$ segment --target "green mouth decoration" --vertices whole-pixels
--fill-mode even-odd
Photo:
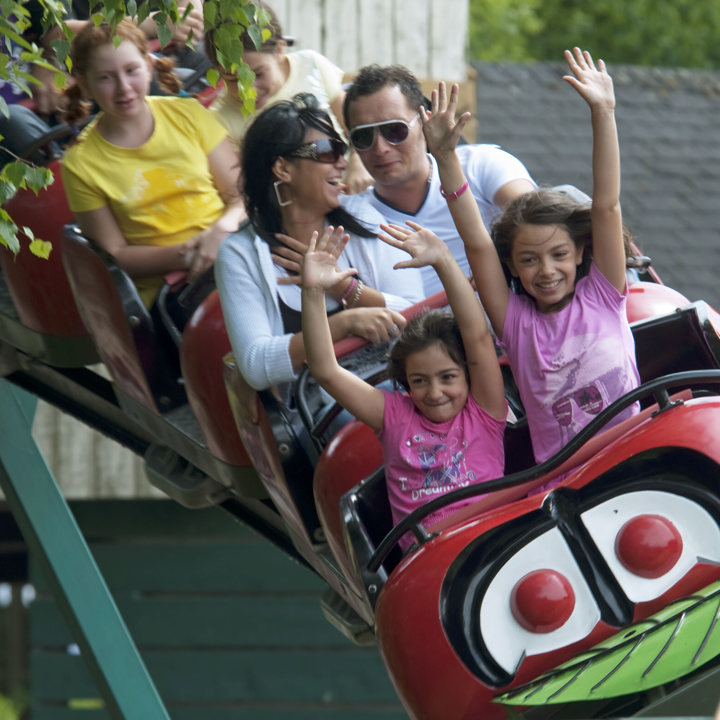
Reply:
[[[513,689],[494,698],[494,702],[511,705],[533,706],[609,698],[641,692],[674,680],[696,670],[720,654],[720,580],[692,595],[677,601],[650,617],[629,627],[589,650],[520,687]]]

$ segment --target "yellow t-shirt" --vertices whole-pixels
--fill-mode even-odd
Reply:
[[[136,148],[122,148],[107,142],[96,129],[97,118],[81,134],[77,143],[67,151],[62,161],[62,178],[72,212],[84,212],[109,206],[128,244],[163,246],[183,243],[215,222],[223,214],[225,206],[213,182],[206,156],[226,137],[227,132],[211,113],[193,99],[172,97],[147,97],[155,123],[153,134],[145,144]],[[135,283],[146,305],[151,305],[162,283],[161,277],[135,279]]]

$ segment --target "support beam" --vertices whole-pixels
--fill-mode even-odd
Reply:
[[[8,504],[31,552],[45,572],[51,589],[81,650],[82,655],[112,718],[120,720],[170,720],[162,702],[71,512],[43,458],[31,434],[34,398],[5,380],[0,379],[0,483]]]

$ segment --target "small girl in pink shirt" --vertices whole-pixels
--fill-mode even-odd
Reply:
[[[337,364],[324,305],[325,291],[355,271],[338,269],[335,261],[348,239],[341,229],[328,228],[320,239],[315,232],[302,262],[302,329],[308,366],[316,381],[349,412],[376,431],[383,447],[386,479],[394,524],[432,498],[465,486],[501,477],[504,470],[503,436],[507,409],[503,381],[491,333],[476,295],[445,243],[430,231],[410,222],[410,228],[383,225],[382,240],[408,252],[413,258],[397,264],[395,268],[434,266],[445,288],[453,313],[443,310],[431,311],[411,320],[401,329],[396,325],[385,329],[391,337],[400,335],[390,351],[389,375],[402,390],[387,392],[371,385]],[[428,527],[473,500],[464,500],[445,507],[423,520]],[[408,535],[400,545],[406,548]]]

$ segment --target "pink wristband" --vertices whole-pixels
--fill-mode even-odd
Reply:
[[[452,201],[456,200],[468,189],[469,185],[468,181],[466,179],[462,186],[456,191],[452,193],[446,193],[442,187],[440,189],[441,195],[448,201]]]
[[[356,277],[352,277],[350,283],[348,287],[344,293],[341,298],[341,303],[345,303],[352,294],[355,289],[357,285],[358,281]]]

